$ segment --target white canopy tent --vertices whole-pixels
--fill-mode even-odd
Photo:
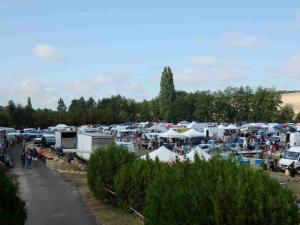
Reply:
[[[172,129],[168,130],[168,131],[163,133],[159,135],[159,137],[164,138],[176,138],[180,139],[185,137],[180,133],[179,133]]]
[[[154,125],[149,128],[146,129],[150,131],[160,132],[164,132],[168,131],[168,129],[161,125],[156,125],[158,124]]]
[[[203,133],[201,133],[197,131],[194,129],[190,129],[187,131],[182,133],[182,135],[188,138],[204,137],[205,137],[205,134]]]
[[[199,147],[197,145],[196,149],[193,150],[187,154],[186,153],[186,158],[193,162],[194,162],[195,158],[195,155],[198,154],[199,158],[202,159],[207,160],[211,159],[212,156],[211,155],[207,153]]]
[[[221,123],[218,127],[218,129],[227,129],[225,128],[227,127],[222,124]]]
[[[156,158],[157,157],[160,161],[165,162],[174,162],[181,159],[181,156],[171,151],[165,147],[163,146],[160,147],[160,148],[150,153],[149,152],[149,157],[151,160],[155,160]],[[146,159],[147,157],[147,155],[145,155],[139,158],[143,159]]]
[[[231,124],[230,125],[224,128],[224,129],[229,130],[236,130],[241,129],[235,125]]]
[[[192,129],[192,128],[198,131],[204,130],[203,129],[208,127],[208,123],[198,123],[194,121],[187,125],[187,128]]]

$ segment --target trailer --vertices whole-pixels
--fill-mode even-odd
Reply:
[[[77,148],[75,151],[78,157],[83,159],[85,160],[89,160],[91,155],[93,151],[101,147],[109,145],[114,143],[114,138],[113,136],[100,133],[86,133],[84,134],[78,134],[77,139]]]
[[[291,147],[294,146],[300,146],[300,133],[298,132],[294,133],[290,133],[289,138],[289,142]]]
[[[78,132],[74,131],[65,130],[55,131],[55,149],[72,149],[76,148],[77,144],[77,133]]]

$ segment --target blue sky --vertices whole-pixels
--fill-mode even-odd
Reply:
[[[248,85],[254,88],[260,85],[280,89],[299,89],[300,73],[300,2],[292,1],[241,1],[227,0],[195,1],[191,0],[183,1],[161,1],[157,0],[147,1],[128,0],[124,1],[72,1],[66,0],[62,1],[12,0],[0,0],[0,104],[5,104],[10,99],[23,104],[30,95],[34,106],[55,108],[59,97],[64,98],[67,104],[74,98],[93,96],[96,99],[118,94],[138,100],[154,98],[159,93],[159,79],[163,67],[168,65],[173,69],[175,88],[188,91],[223,89],[228,86]]]

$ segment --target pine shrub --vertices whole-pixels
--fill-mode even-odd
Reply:
[[[291,191],[285,189],[276,181],[271,178],[268,174],[261,170],[254,170],[248,167],[241,166],[234,160],[226,160],[216,157],[209,161],[196,160],[193,164],[186,162],[162,168],[155,177],[146,194],[145,212],[146,224],[153,225],[161,224],[166,225],[200,225],[205,224],[210,225],[262,225],[266,224],[271,225],[281,225],[298,224],[299,220],[298,209],[295,203],[295,197]]]
[[[99,199],[107,199],[113,201],[112,195],[103,188],[106,188],[110,190],[114,192],[114,186],[113,179],[116,174],[121,167],[123,165],[134,161],[136,157],[133,153],[128,152],[128,151],[125,147],[114,145],[109,145],[111,146],[103,147],[98,149],[92,154],[89,162],[87,166],[87,178],[90,189],[95,197]]]
[[[137,160],[132,163],[122,166],[117,174],[114,179],[114,185],[118,198],[119,205],[125,207],[131,206],[132,207],[141,213],[143,213],[145,204],[145,195],[146,191],[150,184],[153,180],[156,174],[164,164],[158,161],[146,160]]]
[[[7,176],[4,169],[0,167],[0,224],[3,225],[21,225],[25,224],[26,216],[25,203],[18,197],[17,192],[17,188],[13,183],[11,179]]]

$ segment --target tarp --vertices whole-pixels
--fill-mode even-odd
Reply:
[[[159,137],[166,138],[183,138],[184,136],[180,133],[177,132],[172,129],[171,129],[166,132],[159,135]]]
[[[181,159],[181,156],[171,151],[165,147],[163,146],[160,147],[160,148],[148,154],[150,159],[153,160],[157,159],[155,158],[157,157],[160,161],[165,162],[174,162]],[[146,159],[147,157],[147,155],[145,155],[140,158],[142,159]]]
[[[232,124],[230,124],[230,125],[225,128],[225,129],[230,130],[236,130],[240,128]]]
[[[146,129],[148,130],[152,130],[162,132],[166,132],[168,129],[163,126],[159,125],[154,125],[149,128]]]
[[[196,149],[193,150],[187,154],[186,155],[186,159],[188,159],[193,162],[195,158],[196,153],[197,153],[200,159],[208,160],[212,157],[211,155],[207,153],[199,147],[197,145]]]
[[[207,127],[208,127],[208,123],[198,123],[194,121],[193,122],[187,125],[186,127],[191,129],[192,128],[198,131],[200,131]]]
[[[187,121],[182,121],[177,124],[178,125],[186,125],[191,124]]]
[[[203,133],[201,133],[197,131],[194,129],[189,129],[189,130],[181,134],[184,135],[186,137],[190,138],[201,137],[205,137],[205,134]]]
[[[227,127],[222,124],[221,123],[218,127],[218,129],[227,129],[225,128]]]
[[[165,128],[170,129],[176,127],[172,124],[165,124],[165,126],[164,124]]]

